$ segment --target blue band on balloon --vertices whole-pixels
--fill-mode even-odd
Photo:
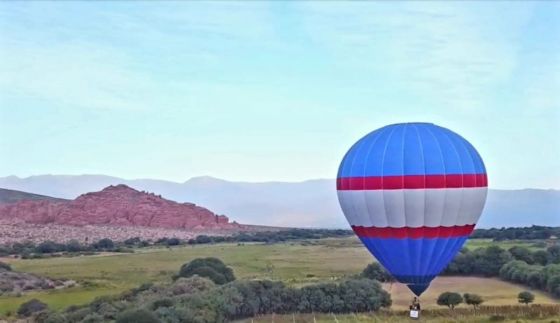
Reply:
[[[405,238],[375,238],[361,237],[360,239],[367,248],[386,269],[400,282],[410,284],[415,283],[417,284],[426,283],[425,279],[432,279],[442,271],[464,244],[468,236],[460,237],[438,238],[421,238],[417,239]],[[408,279],[401,281],[398,277],[425,277],[417,281]]]

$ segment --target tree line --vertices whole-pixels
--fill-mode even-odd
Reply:
[[[93,254],[96,252],[106,251],[113,252],[132,252],[132,250],[126,248],[124,244],[113,242],[111,239],[105,238],[89,244],[80,242],[76,240],[71,240],[65,243],[59,243],[52,241],[47,241],[36,243],[30,241],[18,242],[10,244],[0,245],[0,256],[16,255],[24,259],[39,258],[56,254]]]
[[[516,246],[506,250],[497,246],[491,246],[484,248],[479,248],[472,251],[465,248],[459,253],[443,272],[442,274],[453,275],[499,277],[505,280],[522,284],[548,292],[560,298],[560,246],[555,245],[543,250],[532,251],[526,247]]]
[[[133,248],[140,248],[154,246],[167,246],[190,245],[217,243],[245,243],[249,242],[268,243],[276,243],[297,240],[304,240],[346,237],[353,235],[352,230],[332,229],[284,229],[286,230],[242,233],[238,233],[230,236],[221,236],[199,235],[194,238],[185,240],[174,237],[168,238],[166,237],[155,240],[143,239],[139,237],[130,238],[123,241],[114,241],[108,238],[104,238],[92,243],[82,243],[76,240],[71,240],[64,243],[60,243],[52,241],[47,241],[36,243],[29,241],[18,242],[10,244],[0,245],[0,256],[17,255],[24,259],[37,258],[61,254],[90,254],[103,251],[116,252],[133,252]]]
[[[484,238],[485,239],[492,239],[496,241],[509,240],[541,240],[548,239],[552,237],[560,237],[560,227],[556,227],[538,226],[534,225],[530,227],[518,227],[482,229],[475,229],[469,238],[474,239]]]

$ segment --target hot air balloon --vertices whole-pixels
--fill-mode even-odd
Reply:
[[[446,266],[460,249],[472,231],[483,209],[487,194],[487,177],[485,167],[479,154],[469,142],[451,130],[429,123],[403,123],[385,126],[370,133],[356,142],[345,155],[340,165],[337,178],[337,192],[341,207],[350,225],[365,246],[396,280],[407,285],[412,292],[419,296],[427,289],[430,283]]]

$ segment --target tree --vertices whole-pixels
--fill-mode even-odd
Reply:
[[[170,238],[166,241],[166,245],[169,246],[175,246],[180,245],[181,242],[180,239],[173,237],[174,238]]]
[[[196,275],[208,278],[218,285],[224,284],[236,280],[232,269],[228,267],[219,259],[211,257],[206,258],[197,258],[190,262],[185,264],[181,267],[179,272],[178,277],[189,277]]]
[[[212,241],[212,240],[209,236],[205,235],[200,235],[195,238],[196,245],[197,244],[204,244],[211,243]]]
[[[447,306],[451,309],[453,310],[455,306],[463,302],[463,298],[462,297],[459,293],[451,292],[445,292],[441,294],[440,294],[437,300],[437,304],[443,306]]]
[[[547,248],[548,258],[548,263],[553,264],[560,264],[560,246],[556,245]]]
[[[161,321],[157,318],[153,312],[143,309],[137,309],[135,310],[129,310],[122,313],[118,316],[115,322],[118,323],[160,323]]]
[[[376,280],[380,282],[389,282],[393,281],[393,277],[388,273],[386,269],[382,267],[379,263],[372,263],[367,265],[365,269],[362,271],[361,276],[365,278],[370,279]]]
[[[98,249],[105,249],[103,250],[113,249],[114,247],[114,243],[111,239],[105,238],[103,239],[101,239],[95,244],[95,248]]]
[[[477,309],[480,304],[484,302],[484,301],[480,295],[474,294],[465,293],[463,296],[465,304],[472,305],[474,309]]]
[[[514,259],[523,261],[527,263],[528,264],[533,264],[534,262],[533,254],[531,252],[528,248],[520,246],[514,246],[509,249],[508,250],[513,257]]]
[[[83,248],[79,241],[78,241],[74,239],[69,241],[68,241],[66,245],[66,250],[70,252],[77,252],[82,251]]]
[[[485,276],[494,276],[498,275],[501,267],[506,263],[510,261],[512,257],[508,251],[501,248],[497,246],[488,246],[490,247],[476,249],[473,253],[475,257],[473,265],[475,274],[481,274]]]
[[[17,311],[18,315],[25,317],[29,317],[35,313],[40,312],[47,309],[48,308],[47,304],[44,303],[36,299],[31,299],[31,300],[22,304],[21,305]]]
[[[528,305],[528,304],[533,302],[535,297],[534,294],[531,293],[527,291],[523,291],[518,294],[518,302],[521,303]]]
[[[35,248],[35,249],[37,253],[52,253],[58,251],[56,243],[52,241],[45,241],[41,243]]]
[[[548,262],[548,252],[544,250],[538,250],[534,252],[533,252],[532,256],[534,260],[534,263],[545,266]]]

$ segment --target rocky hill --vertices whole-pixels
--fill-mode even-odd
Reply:
[[[236,222],[231,223],[225,215],[217,215],[207,209],[191,203],[179,203],[165,199],[158,195],[139,191],[125,185],[107,186],[99,192],[88,193],[81,195],[73,200],[60,200],[38,199],[22,200],[6,204],[0,204],[0,220],[38,224],[54,224],[78,226],[92,225],[129,226],[136,226],[181,229],[206,230],[223,229],[234,229],[240,226]]]
[[[65,281],[60,279],[54,280],[27,273],[11,271],[10,267],[0,262],[0,296],[15,295],[28,291],[47,290],[57,288],[63,288],[75,283],[72,281]]]

